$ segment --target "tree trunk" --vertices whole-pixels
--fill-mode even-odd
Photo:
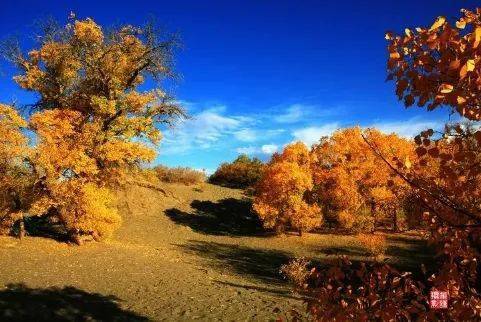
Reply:
[[[19,222],[19,228],[18,237],[20,240],[24,238],[26,233],[25,232],[25,227],[24,216],[22,212],[21,218]]]
[[[394,232],[399,232],[398,221],[397,211],[394,211],[393,216],[393,228]]]
[[[80,233],[77,229],[73,229],[68,232],[68,233],[70,241],[74,243],[79,246],[81,246],[83,243],[83,241],[80,235]]]

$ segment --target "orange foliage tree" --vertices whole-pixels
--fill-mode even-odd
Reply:
[[[362,230],[373,230],[375,216],[393,219],[394,228],[397,229],[397,212],[403,207],[404,201],[410,190],[409,185],[396,175],[389,167],[382,163],[364,140],[363,136],[374,143],[385,154],[391,157],[396,157],[404,162],[411,162],[415,155],[413,143],[394,134],[384,134],[375,129],[363,130],[357,127],[337,131],[330,137],[322,139],[319,144],[314,145],[312,152],[315,157],[313,172],[315,186],[314,190],[317,201],[322,208],[326,218],[333,218],[341,227]]]
[[[299,142],[288,145],[281,154],[274,154],[272,159],[266,167],[262,176],[256,187],[256,196],[254,200],[253,207],[258,214],[265,228],[275,229],[277,233],[289,228],[293,229],[301,233],[320,226],[322,222],[322,216],[319,208],[312,200],[310,195],[313,187],[312,172],[312,161],[310,152],[306,146]]]
[[[35,191],[39,192],[28,210],[29,215],[52,216],[60,221],[71,238],[77,241],[80,235],[89,235],[97,239],[108,238],[119,225],[121,220],[115,209],[113,196],[109,189],[123,183],[125,179],[126,170],[152,160],[156,154],[151,144],[156,144],[162,138],[158,126],[161,122],[171,124],[176,117],[183,116],[183,110],[160,88],[145,92],[139,89],[147,76],[159,81],[172,75],[171,68],[172,51],[175,45],[174,39],[160,39],[150,24],[144,28],[125,26],[107,33],[91,19],[78,20],[71,16],[71,20],[64,28],[51,24],[47,25],[38,48],[31,50],[26,57],[19,48],[11,45],[5,53],[20,68],[20,74],[13,79],[25,90],[36,92],[41,99],[34,105],[35,111],[31,118],[29,126],[35,133],[37,143],[34,150],[25,162],[29,164],[35,177]]]

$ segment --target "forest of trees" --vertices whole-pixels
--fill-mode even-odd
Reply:
[[[359,127],[337,130],[332,136],[323,138],[309,150],[304,144],[299,142],[287,146],[282,153],[274,155],[257,186],[254,207],[266,227],[281,231],[292,228],[300,233],[325,225],[355,231],[373,231],[377,222],[391,222],[393,230],[398,231],[408,225],[407,216],[419,215],[415,211],[409,185],[380,160],[366,141],[374,143],[387,158],[400,158],[406,165],[415,159],[415,144],[394,134],[386,135],[374,129],[363,130]]]

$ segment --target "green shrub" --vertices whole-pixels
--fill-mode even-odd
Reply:
[[[261,176],[265,165],[257,158],[250,158],[246,155],[241,155],[231,163],[223,163],[209,179],[210,183],[233,188],[246,188],[254,186],[257,183]]]

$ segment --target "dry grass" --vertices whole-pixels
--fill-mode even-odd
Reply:
[[[386,237],[384,235],[364,234],[358,234],[357,239],[361,247],[365,249],[369,255],[376,257],[380,257],[384,255],[387,249]]]
[[[161,165],[154,168],[153,170],[158,179],[163,182],[168,183],[181,183],[187,185],[192,185],[202,183],[206,181],[206,175],[204,172],[185,167],[179,167],[171,168]]]

